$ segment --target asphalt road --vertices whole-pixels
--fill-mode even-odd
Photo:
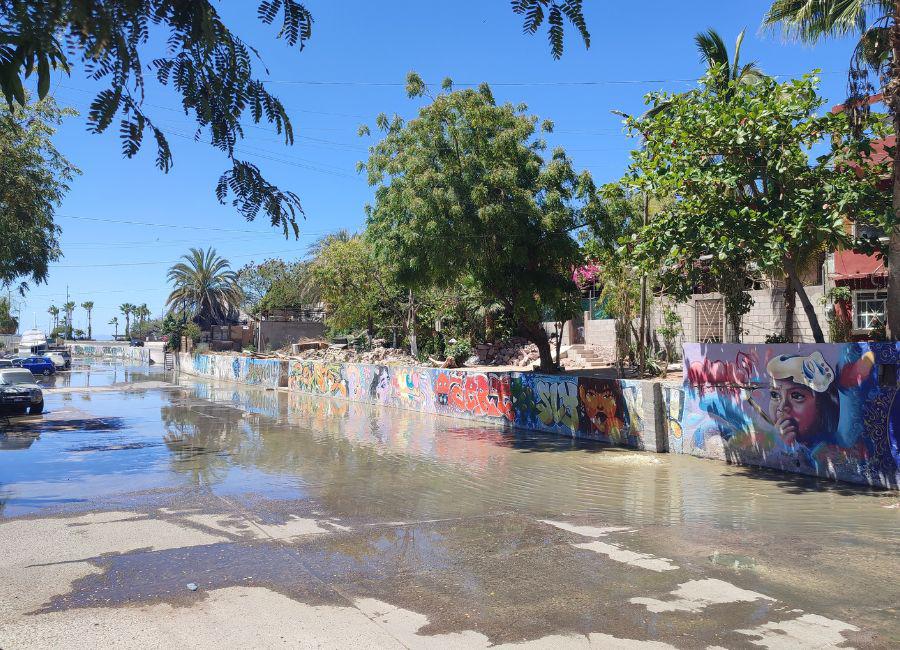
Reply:
[[[524,647],[679,648],[900,648],[900,496],[694,459],[632,452],[403,411],[167,376],[159,370],[95,362],[55,377],[46,392],[47,414],[0,424],[0,648],[61,647],[484,647],[509,644]]]

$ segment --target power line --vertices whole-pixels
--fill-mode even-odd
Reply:
[[[67,265],[52,264],[52,268],[99,268],[122,267],[147,266],[155,265],[176,264],[183,261],[183,258],[178,260],[139,262],[130,262],[101,264]],[[297,253],[297,249],[287,249],[287,250],[260,252],[229,257],[233,258],[250,258],[287,253]]]

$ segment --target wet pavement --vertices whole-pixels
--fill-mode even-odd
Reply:
[[[0,648],[114,644],[119,646],[464,647],[517,644],[527,647],[680,648],[900,648],[900,496],[687,457],[646,454],[400,410],[168,376],[158,368],[79,362],[46,383],[47,414],[0,425]]]

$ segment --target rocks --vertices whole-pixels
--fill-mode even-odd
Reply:
[[[475,351],[478,365],[511,366],[525,368],[531,367],[539,358],[537,346],[520,337],[512,337],[512,338],[490,344],[480,344],[475,347]],[[466,365],[475,365],[470,363],[473,359],[469,359]]]
[[[341,363],[356,363],[390,365],[420,365],[418,361],[401,349],[376,347],[369,351],[360,353],[350,348],[335,346],[331,346],[326,349],[315,349],[302,351],[295,355],[296,358]]]

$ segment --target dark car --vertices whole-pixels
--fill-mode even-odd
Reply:
[[[55,372],[55,367],[52,361],[45,357],[32,356],[14,361],[15,366],[30,370],[34,374],[48,376]]]
[[[133,338],[130,342],[130,346],[133,347],[144,347],[144,341],[139,339]]]
[[[33,374],[24,368],[9,368],[0,370],[0,414],[5,415],[24,413],[27,409],[31,414],[41,414],[44,407],[44,402],[42,390],[35,382]]]

